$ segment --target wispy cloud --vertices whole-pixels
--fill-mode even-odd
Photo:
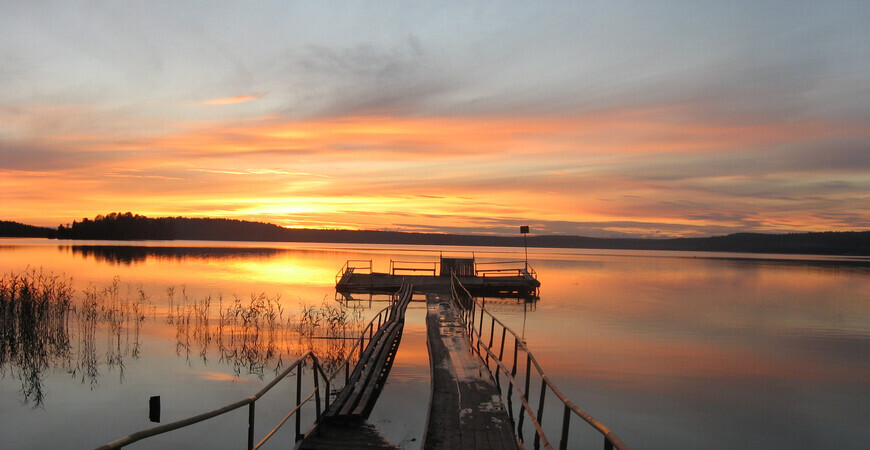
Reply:
[[[45,10],[24,1],[0,16],[0,56],[11,63],[0,68],[0,202],[9,218],[49,225],[122,208],[150,215],[211,215],[273,221],[290,226],[508,232],[528,222],[540,231],[600,235],[685,235],[743,231],[850,229],[870,223],[870,128],[868,42],[868,8],[837,1],[823,4],[737,3],[636,7],[617,2],[565,4],[557,8],[529,3],[469,4],[346,6],[340,14],[329,4],[309,5],[301,15],[279,2],[251,8],[230,3],[205,10],[184,4],[167,11],[147,3],[118,7],[107,4],[85,11],[69,3]]]
[[[245,95],[212,99],[199,102],[199,104],[204,105],[226,105],[242,103],[253,101],[261,98],[266,94],[252,94],[250,95]]]

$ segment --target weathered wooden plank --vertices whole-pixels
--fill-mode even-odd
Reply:
[[[316,432],[310,435],[300,444],[299,449],[312,450],[353,449],[401,449],[379,434],[378,430],[372,425],[364,422],[331,422],[320,426]]]
[[[483,363],[470,352],[464,327],[450,298],[427,294],[427,333],[433,377],[432,384],[432,399],[424,444],[426,449],[449,448],[514,449],[518,448],[508,416],[500,400],[499,393]]]

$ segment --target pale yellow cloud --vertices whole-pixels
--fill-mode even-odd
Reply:
[[[263,97],[266,94],[253,94],[249,95],[245,95],[229,97],[212,99],[199,102],[199,104],[204,105],[225,105],[241,103],[252,101]]]

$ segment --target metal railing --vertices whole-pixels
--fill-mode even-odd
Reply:
[[[291,417],[296,415],[296,426],[297,440],[300,433],[301,420],[299,412],[301,407],[313,398],[315,399],[317,420],[321,414],[321,399],[322,393],[319,386],[321,379],[328,380],[316,356],[309,351],[292,363],[280,374],[276,378],[254,395],[242,400],[208,412],[167,424],[136,432],[101,446],[97,449],[117,449],[144,439],[192,425],[227,413],[248,405],[248,432],[247,449],[256,449],[263,445]],[[254,434],[256,402],[279,382],[295,372],[296,377],[297,393],[295,407],[258,443],[254,446]],[[301,398],[302,370],[307,360],[310,360],[313,367],[313,377],[314,389],[303,399]],[[327,408],[329,403],[328,395],[323,395]],[[327,380],[325,392],[329,391]]]
[[[335,277],[336,284],[338,284],[343,277],[347,274],[360,273],[365,273],[372,274],[372,260],[347,260],[338,272]]]
[[[549,391],[563,404],[563,409],[559,445],[559,449],[567,449],[572,415],[578,417],[603,436],[605,450],[629,449],[610,429],[567,399],[544,372],[522,339],[511,329],[485,309],[484,305],[474,299],[454,275],[451,284],[454,299],[462,309],[472,349],[485,363],[507,403],[509,416],[514,425],[518,441],[525,447],[524,424],[526,416],[534,429],[533,448],[538,449],[542,447],[549,449],[553,448],[542,427],[545,410],[545,399]],[[533,408],[530,401],[531,377],[536,372],[541,381],[537,412]],[[513,355],[505,355],[505,344],[509,334],[513,339]],[[524,372],[518,377],[518,368],[521,358],[521,353],[525,353]],[[515,394],[520,404],[515,414],[513,402]],[[496,354],[495,339],[500,335]],[[501,379],[503,375],[507,385],[502,387]],[[485,328],[485,317],[488,324]]]
[[[413,296],[413,289],[411,285],[403,285],[392,298],[391,305],[384,309],[389,309],[384,320],[379,319],[377,330],[372,334],[373,326],[368,327],[369,333],[369,344],[364,346],[362,338],[357,342],[361,349],[353,373],[349,374],[350,367],[349,356],[345,365],[345,387],[325,413],[327,418],[359,414],[366,419],[378,396],[392,365],[393,357],[402,333],[406,309]],[[353,348],[350,354],[356,354]]]
[[[475,263],[475,275],[487,277],[500,276],[527,276],[533,279],[537,279],[537,275],[533,268],[529,265],[527,261],[521,260],[516,261],[503,261],[480,263]]]
[[[201,414],[163,425],[139,431],[98,447],[99,450],[118,449],[144,439],[196,424],[222,415],[248,405],[248,435],[247,446],[249,450],[259,448],[279,430],[291,417],[295,416],[296,442],[305,437],[301,432],[301,408],[313,398],[315,402],[315,422],[319,422],[323,411],[329,408],[331,395],[336,395],[331,388],[337,377],[344,371],[344,385],[350,377],[351,367],[362,357],[367,341],[371,341],[374,332],[391,318],[392,306],[396,299],[395,295],[391,304],[377,313],[362,330],[360,336],[348,351],[346,358],[338,364],[331,374],[327,376],[320,361],[313,352],[309,351],[292,363],[272,381],[253,396]],[[255,410],[256,402],[265,394],[286,377],[295,373],[296,377],[296,402],[294,408],[262,439],[255,446],[254,442]],[[303,400],[302,395],[302,369],[309,361],[313,368],[313,389]],[[321,380],[324,388],[320,388]]]
[[[434,276],[436,275],[438,264],[437,262],[423,261],[398,261],[390,260],[390,275],[397,275],[397,272],[409,272],[413,274],[420,272]]]

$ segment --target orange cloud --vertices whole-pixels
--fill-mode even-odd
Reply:
[[[609,232],[686,234],[724,230],[832,229],[862,215],[860,204],[837,192],[829,197],[847,216],[809,216],[820,204],[793,205],[780,191],[814,183],[837,188],[820,174],[802,172],[796,182],[793,173],[779,174],[755,166],[777,148],[854,136],[867,131],[866,127],[807,122],[758,125],[705,123],[672,119],[681,115],[678,107],[633,111],[612,111],[570,116],[514,117],[399,117],[380,115],[302,119],[265,117],[229,122],[173,123],[176,132],[128,138],[92,133],[53,134],[50,148],[68,149],[63,153],[72,165],[52,171],[46,185],[26,185],[34,176],[15,171],[5,184],[17,190],[6,202],[24,218],[23,210],[34,204],[22,198],[53,195],[52,205],[41,209],[56,222],[122,209],[150,215],[216,216],[271,221],[287,226],[428,230],[440,227],[485,231],[489,226],[533,217],[552,231],[579,233],[576,224],[601,223]],[[254,95],[211,100],[208,104],[226,104],[260,97]],[[732,165],[726,171],[721,161]]]

